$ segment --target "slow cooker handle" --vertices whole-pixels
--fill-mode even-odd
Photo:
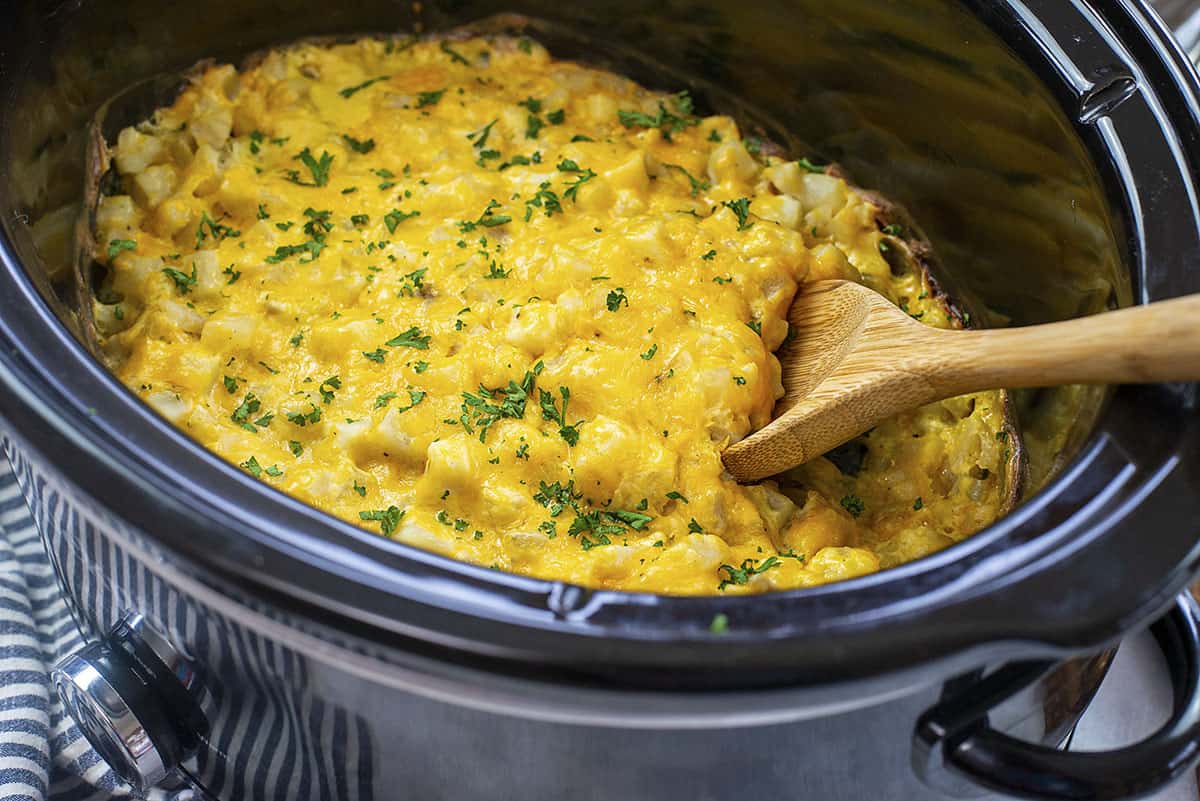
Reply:
[[[926,783],[947,790],[953,777],[1009,795],[1043,801],[1100,801],[1135,798],[1149,794],[1177,780],[1200,759],[1200,605],[1186,592],[1178,598],[1172,610],[1150,627],[1168,664],[1174,692],[1173,716],[1161,729],[1135,745],[1107,752],[1066,752],[1016,739],[990,727],[986,710],[1021,688],[1045,668],[1047,663],[1026,663],[1003,668],[982,681],[994,690],[983,699],[971,690],[930,708],[918,722],[914,737],[914,768]],[[1007,691],[994,691],[1007,682]]]

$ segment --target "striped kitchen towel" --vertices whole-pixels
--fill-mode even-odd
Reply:
[[[110,798],[149,799],[156,801],[183,801],[194,798],[191,791],[136,793],[105,765],[64,711],[50,682],[50,669],[60,658],[83,645],[80,633],[66,606],[42,544],[6,458],[0,452],[0,801],[99,801]]]

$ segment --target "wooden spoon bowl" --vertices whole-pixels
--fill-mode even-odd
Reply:
[[[741,482],[772,476],[804,463],[857,436],[895,414],[950,397],[983,390],[1085,383],[1144,383],[1200,380],[1200,294],[1057,323],[1020,328],[973,331],[934,328],[917,321],[873,290],[849,281],[819,281],[808,286],[795,299],[788,318],[796,339],[779,354],[785,391],[772,422],[724,451],[725,468]]]

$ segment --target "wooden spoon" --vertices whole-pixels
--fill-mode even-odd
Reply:
[[[788,319],[797,337],[780,354],[785,395],[777,407],[775,420],[723,452],[725,468],[739,481],[751,481],[774,475],[804,463],[849,440],[895,414],[939,400],[988,389],[1032,387],[1082,383],[1141,383],[1200,380],[1200,294],[1060,322],[1014,329],[968,330],[939,329],[920,323],[872,290],[850,281],[819,281],[805,288],[794,302]]]

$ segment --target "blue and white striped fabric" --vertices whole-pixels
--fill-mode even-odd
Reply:
[[[147,799],[154,801],[184,801],[193,797],[191,791],[172,793],[153,791],[147,797],[133,792],[103,763],[64,712],[48,678],[51,666],[61,657],[82,645],[80,634],[67,609],[37,531],[5,457],[0,452],[0,801],[98,801],[111,798]]]

